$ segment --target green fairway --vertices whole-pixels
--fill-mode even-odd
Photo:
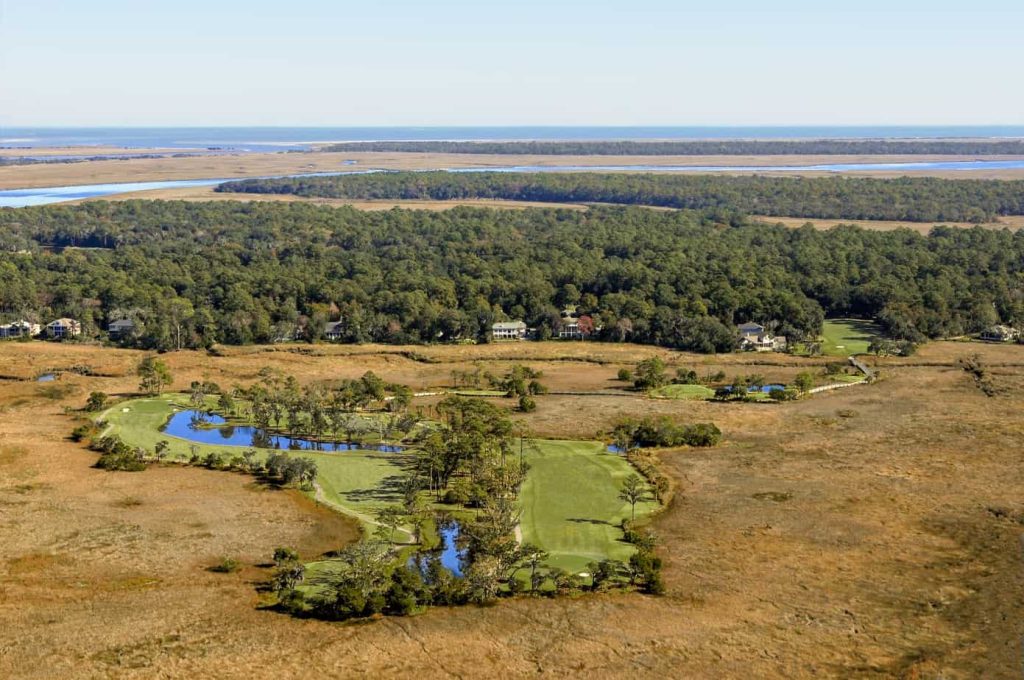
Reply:
[[[365,525],[373,526],[373,514],[380,507],[401,502],[401,495],[393,487],[393,483],[411,457],[402,454],[367,451],[350,451],[330,453],[288,451],[288,455],[298,455],[316,461],[318,470],[317,482],[322,490],[322,500],[357,518]],[[186,395],[163,395],[157,398],[139,399],[121,403],[110,409],[101,418],[108,422],[107,433],[119,435],[127,444],[152,451],[159,440],[167,441],[169,446],[167,459],[172,460],[188,460],[194,451],[201,457],[211,453],[223,453],[229,458],[240,454],[249,447],[198,444],[163,433],[160,429],[175,411],[188,409]],[[254,449],[259,459],[271,453],[271,449]]]
[[[882,336],[881,329],[875,322],[855,319],[834,319],[824,321],[823,329],[822,353],[828,356],[837,356],[844,357],[868,352],[868,347],[872,340]]]
[[[531,467],[521,492],[521,528],[523,541],[543,547],[550,555],[548,564],[575,572],[585,571],[588,562],[609,558],[627,561],[634,548],[622,540],[621,519],[630,517],[630,506],[618,498],[622,481],[635,471],[622,456],[608,452],[603,444],[595,442],[534,440],[529,443],[527,461]],[[658,505],[652,499],[637,504],[636,513],[639,518],[653,511]]]
[[[657,398],[676,399],[707,399],[713,397],[715,393],[714,390],[702,385],[676,384],[661,387],[651,391],[650,395]]]

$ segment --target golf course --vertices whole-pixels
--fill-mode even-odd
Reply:
[[[606,559],[627,560],[636,548],[622,539],[621,521],[634,515],[629,503],[619,499],[620,485],[635,471],[623,456],[609,452],[601,442],[525,439],[522,455],[529,469],[519,497],[521,543],[535,545],[548,553],[547,565],[573,572],[583,571],[588,563]],[[414,465],[418,450],[412,446],[400,452],[381,452],[373,449],[330,452],[304,450],[287,452],[289,456],[308,458],[317,464],[316,482],[308,493],[317,500],[358,520],[369,533],[378,525],[375,514],[383,508],[401,502],[402,494],[397,485],[405,468]],[[105,423],[103,435],[117,435],[129,446],[152,450],[165,441],[165,462],[182,463],[216,453],[228,461],[246,452],[258,459],[265,459],[274,449],[202,443],[161,431],[174,414],[189,410],[187,394],[172,393],[121,402],[97,416],[97,422]],[[644,519],[660,506],[648,496],[635,505],[635,518]],[[407,526],[401,526],[395,536],[396,543],[408,543],[412,538]],[[423,491],[423,502],[444,510],[446,505],[434,502],[433,496]]]

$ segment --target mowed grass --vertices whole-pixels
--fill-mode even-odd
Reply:
[[[852,319],[834,319],[824,321],[823,329],[822,353],[829,356],[839,356],[844,357],[858,354],[867,353],[871,341],[882,336],[881,326],[871,321]]]
[[[695,385],[673,384],[661,387],[651,391],[650,395],[657,398],[674,399],[707,399],[713,397],[715,393],[714,390],[703,385]]]
[[[400,502],[401,496],[394,486],[404,466],[410,459],[409,455],[368,451],[351,451],[332,453],[287,451],[288,455],[307,458],[317,463],[318,475],[317,481],[323,491],[323,499],[334,505],[372,529],[374,513],[383,506]],[[187,409],[185,395],[170,394],[155,398],[139,399],[120,403],[107,411],[103,417],[108,423],[107,432],[121,437],[127,444],[152,451],[160,440],[169,442],[167,459],[181,461],[190,459],[193,449],[201,458],[210,453],[220,453],[229,459],[252,447],[200,444],[159,431],[176,409]],[[258,458],[264,458],[274,451],[268,449],[255,449]]]
[[[531,468],[520,494],[522,514],[520,519],[523,542],[540,546],[549,552],[548,564],[577,573],[585,571],[588,563],[608,558],[626,561],[635,549],[622,540],[621,520],[630,517],[630,505],[618,498],[623,480],[636,472],[623,457],[607,452],[605,446],[599,442],[573,441],[531,440],[526,458]],[[636,515],[638,519],[650,513],[659,506],[655,501],[649,499],[637,504]]]

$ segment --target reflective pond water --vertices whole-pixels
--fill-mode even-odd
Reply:
[[[460,533],[460,524],[456,521],[452,521],[440,526],[438,530],[441,540],[441,547],[435,551],[420,553],[411,556],[408,563],[411,568],[418,568],[424,575],[428,572],[429,560],[434,559],[439,560],[442,567],[459,577],[463,576],[463,565],[466,555],[466,551],[458,547],[458,540]]]
[[[270,433],[254,426],[229,424],[222,416],[204,413],[196,410],[184,410],[174,413],[162,429],[164,433],[201,444],[239,446],[288,450],[307,450],[329,452],[364,450],[397,453],[404,451],[405,447],[398,445],[351,444],[342,442],[316,441],[301,437],[292,437]]]

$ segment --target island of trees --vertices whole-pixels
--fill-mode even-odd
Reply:
[[[612,140],[475,142],[471,141],[396,141],[352,142],[330,145],[322,150],[337,152],[380,152],[536,155],[618,155],[622,156],[699,155],[999,155],[1024,155],[1024,140],[941,140],[858,139],[766,140],[747,139],[743,140],[693,140],[659,141]]]
[[[818,177],[736,176],[685,174],[638,174],[583,172],[574,173],[460,172],[435,171],[431,172],[393,172],[328,176],[245,180],[223,184],[216,189],[222,192],[289,194],[306,197],[350,199],[499,199],[541,202],[604,203],[692,209],[710,209],[756,215],[925,222],[989,222],[1002,215],[1024,215],[1024,181],[905,178],[891,179],[837,176]]]

